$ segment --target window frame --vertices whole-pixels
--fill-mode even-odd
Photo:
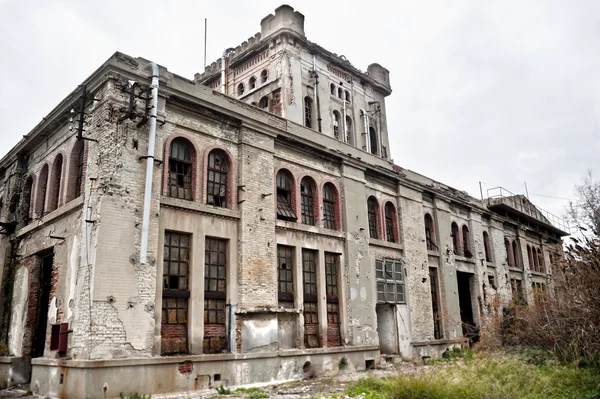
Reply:
[[[295,209],[295,183],[293,174],[289,170],[281,168],[283,169],[278,170],[276,176],[276,185],[275,189],[276,193],[276,215],[277,219],[289,221],[297,222],[298,218]],[[290,183],[288,188],[284,183]]]
[[[335,186],[330,182],[326,182],[323,186],[322,192],[323,214],[323,227],[327,229],[334,230],[338,229],[336,206],[337,208],[337,190]],[[331,198],[328,197],[330,193]]]
[[[168,159],[167,174],[167,186],[166,195],[171,198],[181,199],[190,201],[194,201],[195,157],[196,153],[195,148],[191,141],[185,137],[177,136],[172,139],[168,144],[167,155]],[[173,156],[174,146],[178,146],[177,153],[177,157]],[[189,153],[189,160],[186,159],[186,149]],[[184,153],[178,158],[181,150]],[[183,195],[180,195],[180,190],[183,190]],[[174,188],[177,195],[173,195]],[[178,170],[180,166],[182,173]],[[180,186],[180,175],[182,183]],[[175,171],[173,169],[174,165]]]
[[[375,274],[377,297],[377,303],[407,304],[406,291],[404,262],[401,260],[396,260],[383,258],[375,260]],[[387,269],[388,264],[392,266],[391,272]],[[389,290],[393,286],[393,293]]]
[[[206,160],[206,187],[205,191],[206,197],[206,204],[223,208],[228,208],[230,204],[230,183],[231,163],[229,155],[226,151],[220,148],[212,148],[208,154]],[[222,165],[220,169],[215,165],[218,158]],[[215,194],[215,188],[218,188],[219,195]],[[221,198],[216,202],[215,198]]]
[[[301,205],[301,220],[303,224],[314,226],[316,225],[316,221],[318,216],[315,210],[315,205],[316,185],[311,177],[306,176],[301,179],[300,183]],[[309,191],[305,190],[305,186],[309,188]]]
[[[291,246],[277,244],[277,270],[278,292],[278,301],[294,302],[295,293],[294,286],[294,273],[295,247]],[[285,271],[285,279],[282,279],[282,272]],[[285,284],[285,290],[282,290],[282,284]],[[282,268],[282,264],[286,264],[286,268]]]
[[[367,213],[368,219],[369,237],[375,239],[380,239],[379,224],[379,203],[374,196],[369,196],[367,200]],[[372,204],[374,209],[371,209],[370,205]]]

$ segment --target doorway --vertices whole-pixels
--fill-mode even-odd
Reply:
[[[377,325],[380,349],[381,353],[385,354],[396,355],[400,353],[399,349],[398,334],[396,311],[396,306],[392,304],[376,304]]]
[[[429,269],[430,288],[431,292],[432,305],[434,328],[434,339],[442,339],[441,317],[440,312],[439,298],[438,279],[437,268],[431,267]]]
[[[473,313],[471,294],[471,286],[473,275],[469,273],[459,272],[457,270],[457,279],[459,302],[460,313],[463,336],[471,338],[476,334],[476,330]]]
[[[39,293],[37,307],[37,320],[33,339],[32,354],[32,358],[42,357],[44,353],[46,338],[51,286],[52,284],[52,276],[54,253],[49,253],[41,256],[41,261],[39,271]]]

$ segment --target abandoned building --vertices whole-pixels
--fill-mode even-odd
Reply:
[[[0,275],[2,279],[0,298],[0,387],[29,382],[33,392],[49,397],[114,398],[121,392],[155,393],[188,392],[220,386],[298,379],[310,372],[324,374],[337,372],[342,358],[354,369],[374,367],[385,355],[410,359],[437,355],[450,346],[462,345],[512,300],[531,303],[540,290],[552,290],[552,267],[567,227],[535,207],[527,198],[498,189],[482,200],[396,165],[391,159],[385,101],[392,92],[388,70],[374,62],[365,71],[305,38],[304,16],[285,4],[261,21],[261,32],[230,50],[191,81],[149,61],[116,52],[0,160]]]

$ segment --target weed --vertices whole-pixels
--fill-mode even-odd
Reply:
[[[341,358],[339,362],[339,370],[343,370],[347,368],[348,364],[348,361],[346,357],[345,356]]]
[[[8,347],[4,342],[0,343],[0,356],[9,356],[9,351]]]
[[[261,388],[256,387],[253,387],[249,388],[240,388],[236,389],[236,393],[240,393],[244,394],[243,398],[246,399],[255,399],[268,398],[269,396],[268,394],[264,393],[261,389]]]
[[[130,393],[129,396],[125,396],[121,391],[120,396],[120,398],[123,399],[151,399],[151,395],[147,395],[140,394],[136,392],[134,393]]]
[[[216,388],[218,394],[221,395],[229,395],[231,394],[231,390],[225,386],[221,384],[220,386]]]

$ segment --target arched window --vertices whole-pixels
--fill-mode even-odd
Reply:
[[[456,256],[461,254],[460,247],[459,242],[460,244],[460,239],[459,234],[460,234],[458,225],[454,222],[451,225],[451,232],[453,247],[453,252]]]
[[[341,87],[338,87],[337,91],[337,95],[339,99],[343,99],[343,91]]]
[[[302,223],[309,225],[315,225],[315,214],[314,189],[315,185],[313,180],[309,177],[304,177],[301,181],[300,189],[301,193],[301,209]]]
[[[267,70],[263,70],[261,73],[261,83],[266,83],[268,80],[268,72]]]
[[[386,238],[388,242],[398,243],[396,235],[397,217],[395,208],[391,202],[387,202],[384,209],[385,216]]]
[[[259,108],[265,111],[269,111],[269,100],[268,96],[265,96],[261,98],[258,105]]]
[[[353,144],[353,133],[352,128],[353,128],[352,124],[352,120],[350,116],[346,116],[346,133],[345,131],[346,136],[345,138],[347,143],[352,144]]]
[[[351,102],[351,96],[349,92],[350,91],[345,91],[345,101],[350,102]]]
[[[75,144],[71,152],[68,171],[69,177],[67,183],[67,194],[66,201],[68,202],[80,196],[83,190],[84,160],[84,145],[82,140],[78,140]]]
[[[334,137],[338,139],[339,139],[339,127],[341,119],[340,113],[336,110],[334,110],[333,113],[333,129]]]
[[[507,256],[507,262],[509,267],[514,267],[515,264],[514,261],[513,253],[510,241],[505,237],[504,241],[505,245],[505,248]]]
[[[249,80],[249,90],[252,90],[256,88],[256,79],[253,75]]]
[[[471,258],[473,257],[470,240],[470,233],[468,228],[465,224],[462,227],[462,239],[464,257]]]
[[[308,96],[304,98],[304,110],[305,114],[304,116],[305,122],[305,126],[309,128],[312,128],[312,99]]]
[[[369,135],[370,151],[371,153],[376,155],[378,152],[378,144],[377,135],[375,130],[376,129],[371,126],[370,128],[369,126]]]
[[[277,197],[277,218],[279,219],[291,221],[296,221],[297,217],[294,209],[293,182],[293,178],[290,172],[282,169],[278,172],[276,177]]]
[[[513,257],[514,263],[514,267],[519,268],[521,268],[521,258],[519,252],[519,247],[516,241],[514,239],[512,242]]]
[[[336,196],[335,194],[336,190],[332,183],[326,183],[323,187],[323,216],[324,228],[335,230],[337,228],[335,206],[336,208]]]
[[[168,178],[168,196],[181,199],[189,200],[193,199],[192,191],[193,165],[193,148],[191,143],[187,140],[183,138],[176,138],[171,142],[169,151]]]
[[[330,86],[330,93],[331,95],[335,95],[336,91],[336,87],[334,83],[331,83]]]
[[[437,242],[436,244],[435,228],[434,221],[432,217],[429,213],[425,213],[424,218],[425,230],[427,250],[432,251],[438,251]]]
[[[368,217],[369,234],[370,238],[379,239],[378,219],[379,211],[379,206],[377,201],[375,197],[371,196],[367,199]]]
[[[60,197],[61,187],[62,174],[63,158],[62,154],[58,154],[55,159],[52,166],[51,178],[51,182],[49,187],[48,212],[54,211],[58,206]]]
[[[538,247],[537,252],[538,262],[539,266],[538,271],[542,273],[545,273],[545,267],[544,258],[541,250]]]
[[[207,192],[207,204],[222,207],[227,207],[227,195],[228,189],[227,185],[228,179],[228,156],[223,150],[215,149],[209,153],[207,171],[207,184],[206,188]]]
[[[483,234],[483,239],[484,247],[486,262],[492,262],[491,249],[488,233],[484,231]]]
[[[539,258],[535,247],[532,247],[533,266],[534,270],[534,271],[538,272],[540,271],[539,266]],[[531,265],[530,266],[531,268]]]
[[[238,96],[240,96],[244,94],[245,88],[243,83],[239,83],[237,87],[237,92]]]
[[[45,212],[44,205],[45,207],[47,185],[48,183],[48,166],[47,164],[43,166],[40,172],[38,179],[36,191],[35,206],[35,216],[39,217],[43,216]]]
[[[22,210],[24,217],[25,224],[27,224],[31,221],[32,217],[32,204],[33,188],[34,180],[32,176],[29,176],[26,181],[24,186],[23,193],[23,205]]]

